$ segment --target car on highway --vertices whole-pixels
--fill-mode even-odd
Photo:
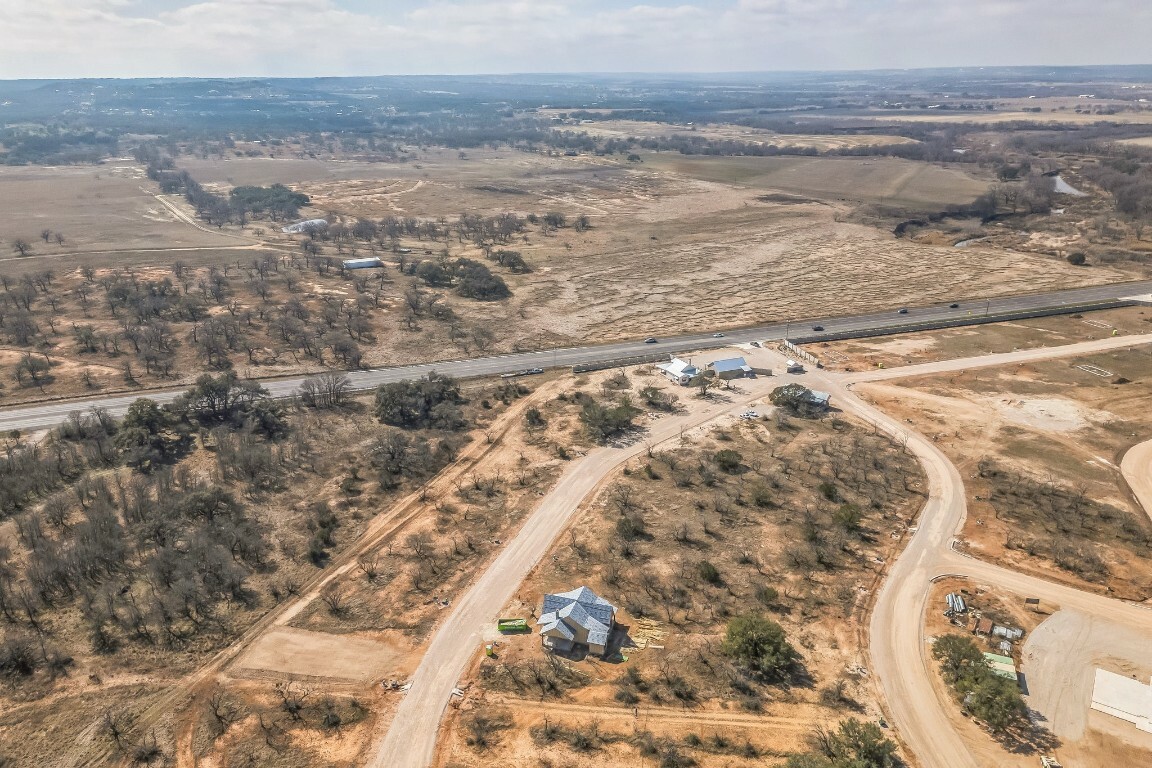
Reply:
[[[541,368],[533,368],[525,370],[525,374],[530,375],[542,374],[545,371]]]
[[[816,332],[824,331],[824,327],[821,325],[814,325],[812,328],[813,331],[818,331]]]
[[[657,343],[657,339],[654,337],[649,337],[644,340],[644,343],[652,344],[653,343]]]
[[[723,338],[725,334],[720,332],[718,332],[713,334],[713,338]]]
[[[949,305],[949,308],[954,309],[959,308],[959,304],[957,303],[953,303]]]
[[[908,314],[908,309],[906,308],[903,308],[899,309],[898,314]]]

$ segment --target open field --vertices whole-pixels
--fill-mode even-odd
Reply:
[[[778,190],[819,199],[879,203],[917,208],[969,203],[987,189],[987,184],[969,175],[966,171],[893,158],[875,157],[689,157],[667,154],[645,155],[645,162],[661,169],[710,181],[745,185],[754,188]]]
[[[857,121],[862,117],[870,117],[887,122],[976,123],[981,124],[993,124],[1023,121],[1038,123],[1052,122],[1082,125],[1105,122],[1139,125],[1152,124],[1152,110],[1134,111],[1117,111],[1113,114],[1087,112],[1075,113],[1076,106],[1086,108],[1094,102],[1075,104],[1068,104],[1066,109],[1054,111],[1050,107],[1039,113],[1020,111],[1004,111],[984,112],[980,111],[962,112],[938,111],[914,113],[910,114],[895,110],[877,110],[854,115],[850,118]],[[833,114],[827,119],[837,119]]]
[[[561,130],[604,138],[626,139],[630,137],[643,139],[659,137],[690,136],[723,141],[737,141],[782,147],[810,147],[822,151],[864,146],[880,146],[898,144],[917,143],[914,139],[900,136],[869,134],[848,135],[792,134],[782,134],[767,130],[729,124],[701,124],[690,126],[644,121],[620,120],[600,120],[576,125],[568,123],[556,127]],[[559,115],[563,110],[540,110],[541,114]]]
[[[4,211],[4,219],[0,226],[0,241],[4,242],[3,257],[15,256],[7,246],[14,239],[23,238],[31,244],[33,253],[65,261],[68,254],[98,250],[133,251],[152,248],[226,247],[236,245],[236,238],[228,234],[205,231],[180,219],[155,197],[156,185],[145,177],[143,167],[129,159],[94,165],[47,167],[0,167],[0,206]],[[53,233],[48,243],[40,237],[45,228]],[[124,264],[135,263],[132,254],[124,254]],[[57,232],[65,236],[62,244],[56,243],[54,236]],[[38,266],[39,260],[23,260]]]
[[[1132,145],[1140,147],[1152,147],[1152,136],[1126,139],[1122,139],[1119,143]]]
[[[1146,412],[1152,378],[1152,358],[1147,347],[1134,348],[1055,361],[905,380],[899,385],[867,384],[859,390],[892,414],[909,419],[921,433],[929,435],[971,481],[967,483],[968,513],[961,544],[973,555],[1112,596],[1141,601],[1152,598],[1152,556],[1149,520],[1133,499],[1117,468],[1125,449],[1148,438],[1152,425]]]

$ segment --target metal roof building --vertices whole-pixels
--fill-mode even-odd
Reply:
[[[998,676],[1014,681],[1018,681],[1018,677],[1013,659],[1009,657],[991,653],[986,651],[983,655],[994,673]]]
[[[657,364],[656,367],[665,373],[667,377],[682,384],[686,384],[700,372],[698,368],[692,364],[674,356],[668,363]]]
[[[753,375],[753,370],[747,363],[743,357],[735,357],[726,359],[718,360],[708,364],[708,368],[714,371],[718,377],[725,380],[744,377]]]
[[[374,257],[343,260],[342,265],[344,269],[349,270],[375,268],[379,268],[384,266],[383,262],[378,258]]]
[[[305,233],[313,231],[321,231],[327,229],[329,225],[328,221],[324,219],[310,219],[293,224],[282,228],[282,233],[293,234]]]
[[[586,587],[582,586],[572,591],[544,596],[542,615],[537,622],[545,646],[561,652],[567,652],[577,645],[586,645],[591,652],[603,655],[607,648],[610,634],[614,624],[615,607]]]

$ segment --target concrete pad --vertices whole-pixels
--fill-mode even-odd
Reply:
[[[1091,708],[1133,724],[1140,730],[1152,733],[1152,687],[1138,680],[1096,668]]]

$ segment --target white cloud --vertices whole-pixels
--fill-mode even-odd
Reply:
[[[0,52],[0,77],[312,75],[537,71],[623,71],[768,70],[1012,64],[1136,63],[1146,59],[1145,33],[1152,28],[1152,2],[1132,0],[967,0],[699,0],[677,3],[624,0],[411,0],[374,4],[357,1],[355,12],[335,0],[6,0],[4,45]]]

